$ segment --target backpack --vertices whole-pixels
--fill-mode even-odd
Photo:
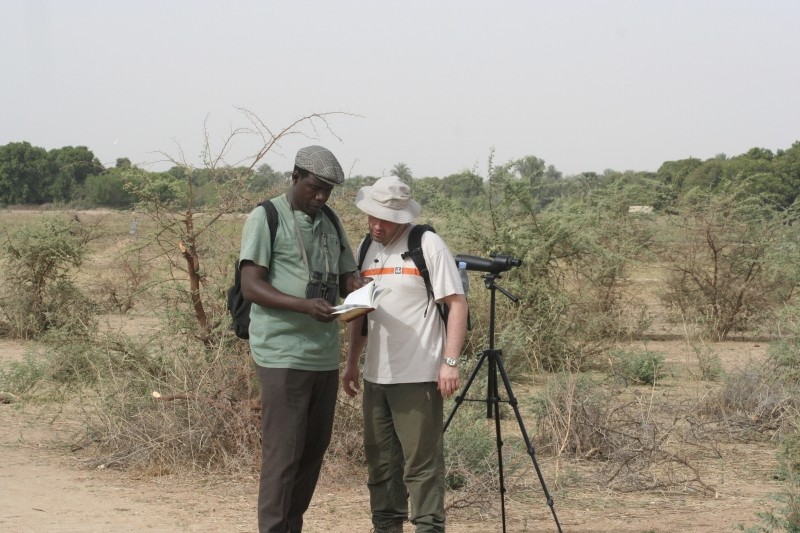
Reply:
[[[433,298],[433,291],[430,279],[430,275],[425,260],[421,246],[421,240],[424,233],[428,231],[436,233],[435,229],[431,226],[426,224],[421,224],[412,226],[409,236],[408,243],[409,250],[401,254],[401,258],[406,259],[411,258],[422,277],[425,285],[428,298]],[[372,241],[371,234],[367,233],[361,245],[357,262],[359,272],[360,272],[368,249]],[[449,312],[448,306],[443,303],[437,303],[435,307],[446,328]],[[466,275],[466,271],[459,269],[466,297],[468,290],[468,279]],[[362,336],[366,336],[366,330],[367,322],[365,319],[362,324]],[[471,329],[470,319],[468,314],[467,324],[467,328]]]
[[[227,290],[227,307],[232,319],[231,328],[237,337],[245,340],[249,339],[249,330],[251,302],[243,298],[241,287],[241,276],[238,259],[234,269],[234,284]],[[279,223],[278,211],[270,199],[258,204],[265,209],[267,222],[270,233],[270,244],[274,245]],[[333,223],[339,237],[341,250],[345,250],[339,220],[334,212],[327,204],[323,204],[322,211]]]

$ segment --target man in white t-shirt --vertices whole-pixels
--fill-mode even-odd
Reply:
[[[451,397],[459,388],[458,359],[466,333],[468,308],[460,276],[453,257],[441,237],[431,230],[422,234],[421,245],[434,297],[429,296],[421,274],[410,257],[404,258],[411,229],[421,210],[420,205],[411,198],[409,186],[398,177],[381,177],[374,185],[360,188],[355,205],[368,215],[371,241],[362,265],[362,276],[374,279],[377,285],[391,290],[372,313],[350,322],[348,356],[342,378],[343,390],[353,397],[359,388],[359,359],[366,345],[364,368],[364,439],[373,526],[376,533],[402,533],[402,523],[409,519],[418,532],[443,532],[445,522],[444,505],[443,398]],[[436,307],[437,302],[444,302],[450,310],[446,327]],[[367,336],[362,335],[362,320],[368,320]]]

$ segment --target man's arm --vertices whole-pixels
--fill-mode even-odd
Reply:
[[[367,319],[366,314],[358,319],[352,321],[348,323],[348,353],[345,368],[342,375],[342,387],[345,393],[351,397],[355,396],[360,387],[360,380],[359,361],[367,341],[367,337],[361,335],[363,321]]]
[[[330,322],[337,317],[333,314],[333,308],[328,301],[323,298],[306,299],[285,294],[266,282],[267,269],[252,262],[245,260],[240,265],[241,276],[242,294],[245,299],[264,307],[287,310],[307,314],[320,322]]]
[[[459,359],[467,329],[468,305],[466,298],[463,294],[453,294],[443,298],[443,302],[447,305],[449,309],[445,344],[439,373],[438,388],[443,397],[448,398],[459,389],[459,366],[452,367],[445,364],[444,359],[448,358]]]

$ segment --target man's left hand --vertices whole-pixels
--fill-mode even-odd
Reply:
[[[348,273],[344,276],[344,282],[343,287],[344,291],[343,297],[352,292],[362,287],[372,281],[372,278],[368,277],[361,276],[360,273],[352,272]]]
[[[442,363],[440,369],[438,383],[438,389],[444,398],[448,398],[454,394],[459,389],[459,370],[458,366],[452,367]]]

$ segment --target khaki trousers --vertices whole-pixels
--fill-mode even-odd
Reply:
[[[444,506],[443,405],[442,398],[434,382],[382,385],[365,381],[363,398],[365,455],[368,467],[368,484],[373,524],[377,527],[392,525],[410,519],[417,532],[443,532],[445,523]]]

